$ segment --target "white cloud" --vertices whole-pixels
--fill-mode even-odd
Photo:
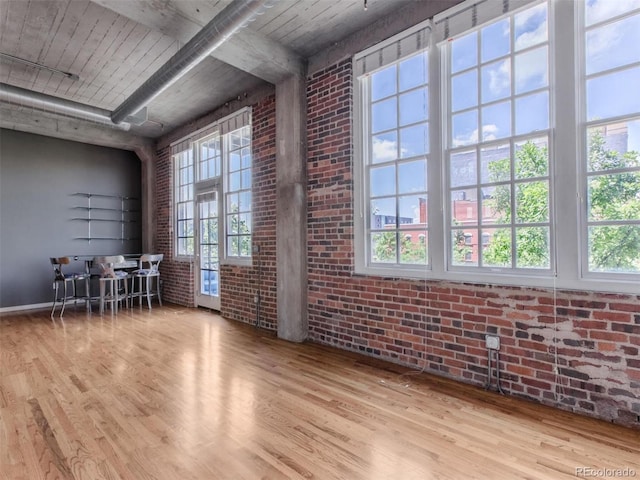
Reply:
[[[640,0],[595,0],[587,4],[586,15],[586,20],[588,25],[613,17],[640,7]]]
[[[502,96],[505,92],[508,92],[511,83],[510,78],[511,73],[510,68],[510,60],[505,60],[496,68],[489,70],[489,78],[490,76],[489,87],[491,92],[495,97]]]
[[[516,37],[515,46],[516,51],[534,45],[547,41],[547,20],[542,21],[535,30],[525,32],[521,34]]]
[[[515,75],[516,87],[516,91],[520,92],[526,89],[531,89],[531,87],[526,88],[530,81],[535,81],[534,88],[548,83],[548,62],[547,47],[532,50],[523,54],[516,56]]]
[[[455,147],[472,144],[478,143],[479,139],[479,129],[475,129],[468,135],[460,135],[453,139],[453,146]],[[487,124],[489,125],[484,125],[482,129],[483,133],[483,141],[489,141],[494,140],[498,137],[496,135],[500,129],[497,125],[493,124]]]
[[[394,160],[398,158],[398,146],[396,141],[392,141],[378,138],[374,138],[372,146],[373,152],[373,158],[377,162],[384,162]],[[401,149],[402,152],[405,153],[407,149]]]

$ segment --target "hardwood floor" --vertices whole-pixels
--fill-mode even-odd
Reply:
[[[618,468],[640,477],[640,431],[630,430],[425,375],[401,375],[407,370],[364,357],[311,344],[298,345],[280,341],[268,332],[224,319],[205,311],[169,306],[149,310],[123,310],[116,316],[86,315],[82,308],[68,310],[63,321],[51,322],[47,311],[0,315],[0,478],[5,479],[290,479],[562,479],[606,473],[614,477]]]

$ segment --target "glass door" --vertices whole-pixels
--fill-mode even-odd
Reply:
[[[205,307],[220,311],[220,274],[219,270],[220,248],[219,240],[220,225],[219,221],[220,215],[220,195],[218,189],[197,195],[197,222],[198,230],[196,238],[196,305]]]

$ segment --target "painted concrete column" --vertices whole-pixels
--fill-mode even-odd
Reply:
[[[276,84],[276,236],[278,336],[283,339],[296,342],[304,341],[308,334],[307,299],[307,250],[306,233],[307,229],[306,128],[306,84],[304,76],[292,75]]]
[[[155,190],[157,157],[153,148],[149,146],[136,148],[135,152],[141,161],[141,207],[142,253],[156,253],[156,225]]]

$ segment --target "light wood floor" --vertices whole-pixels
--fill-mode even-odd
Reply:
[[[81,308],[68,310],[64,321],[51,322],[46,311],[0,315],[0,478],[5,479],[253,479],[553,479],[576,478],[577,468],[630,469],[640,478],[640,432],[573,415],[425,375],[401,375],[406,369],[316,345],[286,343],[252,327],[224,320],[206,311],[167,306],[148,310],[121,311],[117,316],[87,316]]]

